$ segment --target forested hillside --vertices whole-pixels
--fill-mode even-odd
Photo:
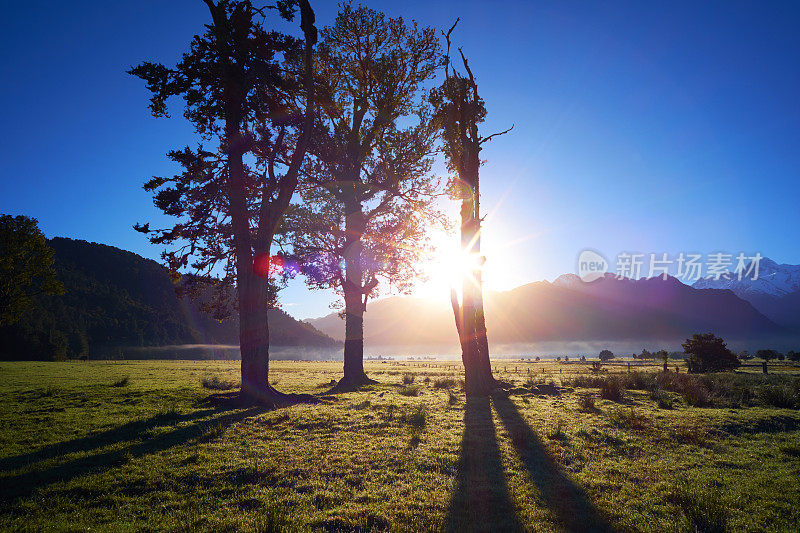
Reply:
[[[123,353],[123,348],[190,344],[238,344],[238,323],[235,317],[220,323],[199,310],[199,306],[187,298],[177,298],[174,285],[166,269],[156,262],[114,247],[78,240],[58,237],[48,241],[57,254],[55,266],[58,278],[65,285],[66,293],[61,296],[37,295],[35,309],[24,316],[16,325],[0,329],[0,358],[5,360],[16,359],[46,359],[82,356],[97,357],[116,357]],[[335,347],[337,342],[306,324],[297,321],[281,310],[271,310],[270,315],[271,345],[278,346]]]

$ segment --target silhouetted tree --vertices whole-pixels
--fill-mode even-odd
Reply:
[[[663,363],[663,371],[666,372],[668,371],[667,364],[668,364],[669,354],[670,353],[665,350],[660,350],[655,354],[660,357]]]
[[[770,360],[778,358],[778,353],[776,350],[768,349],[761,349],[756,352],[756,357],[763,359],[762,367],[763,373],[768,373],[768,363]]]
[[[690,372],[702,372],[731,370],[741,365],[740,361],[736,357],[727,347],[724,340],[710,333],[704,334],[696,334],[691,338],[687,339],[682,345],[685,354],[688,355],[687,362]]]
[[[150,108],[154,116],[167,116],[167,98],[182,95],[186,105],[184,115],[211,147],[200,146],[171,151],[168,156],[182,167],[182,173],[170,178],[156,177],[144,184],[147,191],[154,191],[155,206],[179,220],[171,228],[152,230],[148,224],[135,226],[137,230],[151,234],[151,243],[177,246],[162,255],[173,272],[190,267],[202,277],[220,277],[210,306],[221,318],[231,309],[228,297],[235,282],[240,332],[242,397],[274,405],[309,398],[278,393],[268,382],[269,344],[267,310],[275,297],[270,285],[271,247],[286,209],[296,189],[298,174],[307,148],[313,116],[313,47],[317,38],[313,12],[307,0],[279,0],[277,7],[281,17],[291,21],[299,4],[304,41],[264,28],[263,20],[268,12],[246,0],[204,0],[213,18],[202,35],[195,36],[188,51],[174,69],[147,61],[129,71],[144,80],[152,94]],[[291,113],[297,107],[304,108],[302,114]]]
[[[451,303],[462,350],[462,357],[465,368],[465,391],[468,396],[487,395],[496,385],[492,375],[484,313],[482,282],[482,269],[485,259],[481,253],[481,230],[479,170],[481,164],[480,155],[482,145],[503,132],[484,137],[479,134],[479,125],[484,121],[486,114],[485,103],[479,95],[476,81],[465,57],[459,48],[465,73],[461,73],[454,68],[450,60],[450,36],[458,20],[444,36],[447,43],[447,52],[445,56],[445,79],[441,86],[434,89],[431,93],[430,99],[435,108],[434,118],[442,133],[443,149],[451,176],[450,189],[454,197],[461,200],[461,250],[472,266],[472,270],[462,281],[461,302],[455,289],[451,290]]]
[[[605,362],[610,360],[614,358],[616,356],[610,350],[604,349],[599,354],[599,358],[600,360]]]
[[[430,175],[436,132],[431,126],[429,105],[422,97],[423,84],[434,76],[440,61],[440,49],[433,30],[406,23],[400,18],[389,18],[377,11],[344,3],[332,26],[323,29],[316,72],[320,109],[309,151],[312,156],[303,170],[308,186],[302,191],[305,206],[294,211],[291,225],[296,232],[292,244],[312,287],[333,287],[343,296],[345,325],[344,372],[340,385],[351,387],[370,382],[363,369],[363,321],[368,299],[378,293],[382,282],[403,290],[409,287],[420,263],[420,255],[425,253],[425,230],[436,216],[431,203],[436,187]]]
[[[791,361],[795,362],[800,361],[800,351],[796,351],[792,350],[787,352],[787,358]]]
[[[32,298],[40,294],[58,295],[64,292],[63,285],[57,280],[53,266],[55,258],[53,252],[39,228],[37,220],[23,215],[14,216],[2,214],[0,218],[0,327],[15,324],[24,314],[32,308]]]

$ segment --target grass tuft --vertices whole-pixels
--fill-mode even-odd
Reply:
[[[402,388],[399,393],[404,396],[410,397],[414,397],[419,396],[420,392],[420,387],[417,385],[411,385]]]
[[[679,505],[690,522],[693,530],[697,532],[710,533],[724,533],[729,531],[729,524],[730,520],[728,508],[716,495],[708,491],[694,490],[690,492],[683,492],[668,498]]]
[[[556,440],[566,440],[567,437],[564,431],[564,423],[563,419],[558,419],[555,427],[547,435],[549,439]]]
[[[427,412],[423,404],[419,404],[416,409],[409,409],[403,410],[398,418],[401,423],[404,423],[418,429],[422,429],[426,426],[427,418]]]
[[[458,403],[458,398],[456,394],[452,391],[448,389],[448,405],[452,406]]]
[[[209,390],[220,390],[224,391],[234,389],[238,387],[236,383],[232,381],[222,380],[216,376],[209,377],[205,377],[201,378],[200,382],[202,387]]]
[[[112,386],[117,387],[123,387],[129,384],[129,378],[130,377],[126,376],[115,380],[112,384]]]
[[[657,404],[659,408],[664,409],[673,409],[673,401],[671,396],[667,392],[662,390],[657,389],[650,392],[650,398]]]
[[[434,380],[433,387],[437,389],[450,389],[456,387],[456,381],[451,378],[439,378]]]
[[[609,414],[609,420],[611,424],[619,428],[629,430],[644,430],[647,426],[647,417],[632,407],[630,408],[617,408]]]

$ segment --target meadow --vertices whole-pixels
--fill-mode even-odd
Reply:
[[[118,531],[517,531],[796,531],[800,520],[800,385],[798,367],[774,367],[770,376],[748,371],[702,377],[662,372],[657,364],[629,373],[625,365],[607,366],[598,374],[578,363],[494,361],[495,375],[508,383],[509,392],[467,402],[461,388],[461,365],[456,362],[366,362],[366,371],[380,383],[357,392],[332,395],[325,393],[341,372],[341,362],[272,362],[270,380],[279,390],[319,394],[322,403],[274,410],[238,407],[225,399],[236,393],[238,361],[91,361],[87,362],[8,362],[0,364],[0,526],[3,530]]]

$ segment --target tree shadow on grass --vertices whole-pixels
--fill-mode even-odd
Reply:
[[[496,437],[489,397],[467,398],[464,414],[464,431],[455,492],[451,501],[445,526],[446,531],[524,531],[510,498],[504,474],[500,452]]]
[[[569,479],[550,456],[543,444],[522,416],[517,408],[505,393],[499,392],[493,395],[493,403],[502,423],[508,432],[513,446],[529,474],[531,479],[540,492],[544,503],[566,531],[577,531],[610,532],[616,530],[596,510],[583,490]]]
[[[136,438],[146,431],[162,426],[173,425],[206,417],[218,412],[218,409],[205,409],[186,414],[170,411],[158,413],[149,418],[131,421],[111,429],[63,442],[51,444],[27,453],[0,459],[0,472],[16,470],[48,459],[77,452],[84,452]]]
[[[38,489],[59,482],[66,482],[89,473],[98,473],[123,464],[130,458],[135,458],[163,451],[195,439],[200,441],[213,439],[221,434],[221,430],[235,423],[268,411],[263,407],[253,407],[242,411],[232,412],[206,420],[196,420],[201,416],[225,412],[220,410],[198,411],[193,423],[176,428],[166,433],[128,446],[117,450],[102,452],[75,459],[39,470],[0,477],[0,506],[4,507],[16,499],[29,496]],[[102,443],[90,441],[91,449],[122,442],[123,435],[129,435],[129,430],[124,433],[115,434],[117,440]],[[132,435],[131,440],[139,437]]]

